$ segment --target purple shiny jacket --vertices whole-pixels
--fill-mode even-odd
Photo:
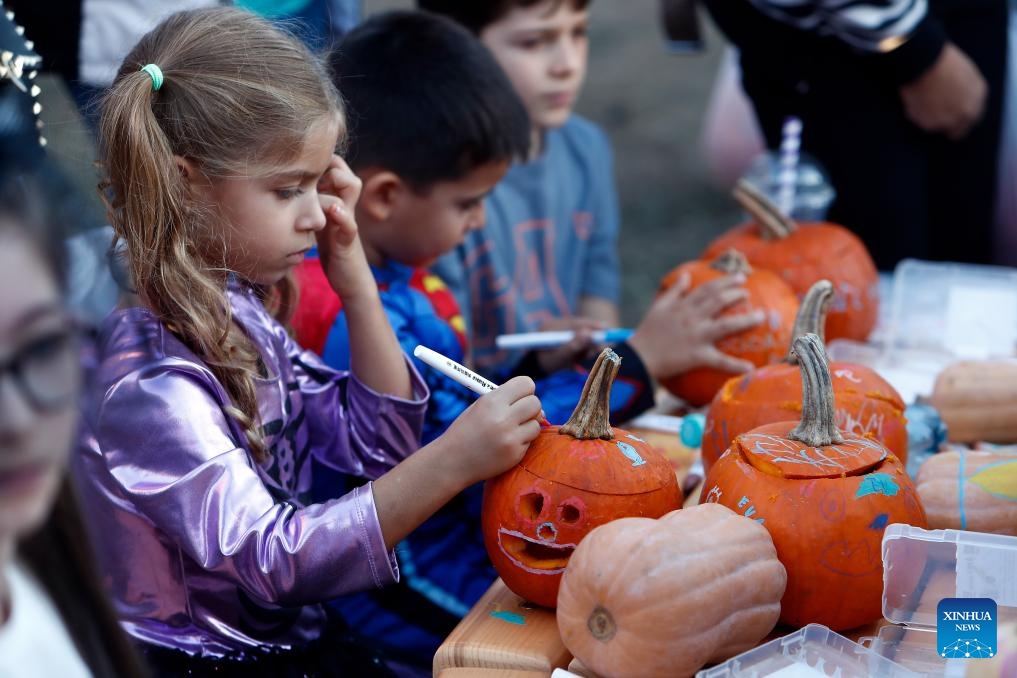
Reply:
[[[295,344],[250,290],[232,283],[229,293],[235,318],[258,346],[270,377],[257,380],[258,402],[272,459],[259,466],[247,450],[243,432],[225,412],[228,396],[204,363],[148,311],[139,307],[113,312],[102,325],[97,352],[97,368],[86,403],[82,434],[74,461],[85,514],[91,524],[102,565],[125,629],[142,641],[207,656],[241,653],[253,646],[293,646],[317,638],[326,619],[320,602],[351,591],[383,586],[399,580],[395,556],[385,548],[370,483],[327,503],[311,504],[312,459],[348,473],[376,478],[418,448],[428,390],[411,365],[414,400],[380,395],[359,382],[352,373],[333,370]]]

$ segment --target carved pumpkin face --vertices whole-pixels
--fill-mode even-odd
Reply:
[[[569,558],[582,538],[595,527],[621,517],[638,516],[657,518],[681,506],[682,498],[674,472],[667,460],[642,440],[619,429],[612,429],[614,440],[581,440],[558,432],[558,426],[542,430],[518,466],[488,482],[485,487],[483,509],[483,533],[488,553],[501,578],[512,591],[529,601],[548,607],[555,607],[560,579]]]

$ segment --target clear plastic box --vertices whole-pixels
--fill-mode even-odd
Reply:
[[[699,671],[695,678],[764,678],[872,678],[922,678],[918,674],[837,633],[822,625],[810,624],[789,635],[768,642],[709,669]]]
[[[884,626],[876,637],[861,640],[875,653],[913,670],[924,677],[963,676],[969,659],[943,659],[937,649],[937,606],[942,598],[991,598],[997,602],[997,624],[1017,620],[1017,537],[953,530],[926,530],[909,525],[890,524],[885,531],[882,544],[884,574],[883,615],[892,625]]]
[[[997,602],[997,625],[1017,619],[1017,537],[953,530],[926,530],[905,524],[890,524],[885,531],[882,544],[884,571],[883,614],[889,624],[881,628],[877,636],[864,638],[858,644],[819,624],[811,624],[791,634],[771,641],[709,669],[698,672],[696,678],[817,678],[824,676],[835,678],[958,678],[964,676],[968,662],[977,660],[942,658],[937,650],[937,610],[940,599],[957,597],[992,598]]]
[[[880,276],[880,314],[877,326],[866,343],[838,339],[829,343],[828,351],[832,359],[862,364],[874,369],[896,388],[908,404],[917,397],[930,395],[937,375],[946,366],[961,359],[1007,358],[1017,356],[1017,268],[949,263],[905,259],[898,264],[892,277]]]
[[[953,357],[978,359],[1014,356],[1017,349],[1017,268],[923,261],[907,259],[899,263],[894,272],[885,342],[890,353],[900,350],[939,353],[945,353]]]

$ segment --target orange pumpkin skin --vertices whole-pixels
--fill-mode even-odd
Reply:
[[[557,613],[558,628],[565,646],[586,667],[604,677],[691,675],[707,662],[719,662],[753,647],[776,625],[787,578],[766,529],[720,505],[706,504],[671,512],[658,520],[625,517],[594,529],[580,544],[565,571],[559,595]],[[707,605],[702,603],[707,592],[714,592]]]
[[[732,248],[740,250],[752,266],[776,272],[790,285],[799,297],[803,297],[813,283],[826,277],[834,284],[834,294],[825,325],[825,336],[828,341],[840,338],[865,341],[875,326],[878,316],[878,274],[871,256],[862,241],[848,229],[835,223],[799,223],[798,228],[783,238],[767,240],[756,223],[743,224],[721,235],[708,246],[701,258],[710,259]]]
[[[1017,452],[961,450],[942,452],[934,455],[923,463],[917,475],[916,486],[928,516],[929,527],[933,529],[958,529],[1017,536]]]
[[[619,518],[633,516],[656,518],[682,506],[682,495],[673,470],[666,458],[640,439],[620,429],[612,429],[614,440],[580,440],[558,432],[558,426],[543,429],[518,465],[485,483],[482,514],[482,528],[486,549],[496,570],[508,588],[528,601],[550,608],[555,606],[562,573],[569,558],[582,538],[593,528]]]
[[[927,528],[926,517],[915,488],[899,460],[873,439],[844,435],[844,443],[816,448],[786,438],[798,421],[765,425],[739,437],[708,473],[703,488],[704,501],[720,503],[762,523],[769,531],[788,576],[788,586],[782,601],[781,622],[795,627],[817,622],[835,630],[854,628],[881,618],[882,576],[881,541],[886,525],[897,522]]]
[[[798,366],[785,363],[762,367],[750,373],[729,379],[713,399],[706,416],[701,450],[704,467],[707,472],[737,436],[766,424],[799,418],[801,414],[802,386]],[[870,368],[850,363],[834,362],[829,365],[834,389],[836,426],[845,433],[862,437],[873,436],[906,464],[908,445],[904,402],[895,388]]]
[[[720,316],[746,313],[759,309],[766,311],[766,319],[760,325],[717,341],[716,346],[720,351],[749,361],[759,367],[782,359],[789,343],[798,303],[795,293],[775,273],[762,269],[754,269],[746,277],[745,288],[749,297],[726,309]],[[696,407],[708,404],[724,383],[733,373],[711,368],[697,368],[661,381],[670,392]],[[691,290],[726,274],[705,261],[692,261],[680,265],[667,274],[661,283],[660,292],[673,286],[684,273],[689,275]]]

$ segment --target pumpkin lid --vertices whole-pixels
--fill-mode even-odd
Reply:
[[[832,478],[863,474],[883,461],[889,453],[877,440],[844,436],[835,425],[834,412],[834,398],[831,375],[822,339],[815,334],[808,333],[794,339],[793,350],[798,362],[801,375],[803,392],[801,421],[772,424],[758,428],[736,439],[746,460],[759,470],[770,475],[794,479]]]
[[[888,454],[886,448],[875,439],[852,436],[844,436],[843,442],[815,447],[788,438],[788,434],[798,422],[781,422],[762,426],[738,437],[736,442],[745,459],[755,468],[767,474],[790,479],[811,479],[832,478],[861,475],[871,470],[883,462]]]

